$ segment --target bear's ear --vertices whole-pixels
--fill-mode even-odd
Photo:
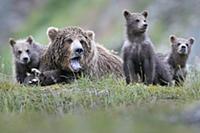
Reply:
[[[11,39],[10,37],[9,42],[12,47],[16,44],[16,41],[12,38]]]
[[[175,35],[171,35],[170,38],[170,42],[173,44],[176,40],[176,36]]]
[[[147,12],[146,10],[142,12],[142,14],[146,19],[148,15],[148,10]]]
[[[131,14],[128,10],[124,10],[123,13],[124,16],[127,20],[131,15]]]
[[[26,40],[29,44],[32,44],[33,41],[33,37],[30,35],[29,35]]]
[[[58,28],[54,27],[49,27],[47,30],[47,34],[48,38],[52,41],[54,40],[58,32]]]
[[[192,45],[194,43],[195,39],[194,37],[190,37],[189,40],[190,44]]]
[[[89,39],[94,40],[95,40],[95,33],[92,31],[88,30],[87,32],[86,30],[86,33],[89,38]]]

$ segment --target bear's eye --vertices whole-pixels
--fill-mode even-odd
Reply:
[[[137,24],[139,22],[141,21],[138,19],[136,19]]]
[[[180,43],[176,44],[179,46],[182,44]]]
[[[187,48],[189,45],[187,42],[186,44]]]
[[[86,42],[84,40],[80,40],[80,42],[81,44],[85,44]]]
[[[143,21],[146,22],[146,20]]]
[[[28,54],[30,52],[28,48],[26,51]]]
[[[70,44],[74,41],[73,40],[69,38],[70,39],[68,39],[65,41]]]
[[[21,54],[23,52],[19,50],[18,49],[18,54]]]

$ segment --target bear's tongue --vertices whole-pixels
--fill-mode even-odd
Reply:
[[[79,61],[80,60],[71,60],[71,68],[72,68],[74,72],[78,72],[81,68]]]

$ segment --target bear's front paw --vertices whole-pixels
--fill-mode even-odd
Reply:
[[[38,69],[34,68],[30,70],[32,71],[31,72],[36,76],[34,77],[38,77],[42,74],[41,73]]]
[[[39,84],[39,79],[35,78],[33,79],[32,79],[29,81],[28,82],[29,85],[35,85]]]
[[[27,72],[27,77],[25,78],[23,83],[26,85],[38,85],[39,83],[39,77],[35,76],[34,74],[28,73]]]

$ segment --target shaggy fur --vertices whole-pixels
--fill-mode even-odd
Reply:
[[[94,39],[94,33],[90,31],[85,31],[82,29],[78,27],[66,27],[66,28],[58,30],[58,32],[55,39],[49,36],[51,38],[52,42],[49,47],[49,48],[44,56],[45,67],[41,66],[41,70],[50,68],[55,69],[55,68],[65,70],[73,71],[69,65],[70,60],[72,53],[73,52],[69,50],[71,45],[69,44],[73,42],[73,40],[78,39],[81,43],[84,50],[84,53],[80,61],[81,62],[82,70],[84,74],[94,78],[95,77],[100,78],[98,77],[104,76],[109,74],[113,74],[119,76],[123,76],[122,67],[122,60],[118,57],[110,52],[102,46],[96,43]],[[57,30],[55,29],[50,29],[53,30]]]
[[[105,76],[111,74],[118,77],[122,77],[123,76],[122,61],[120,58],[113,54],[102,46],[103,45],[96,44],[92,44],[93,46],[91,47],[94,47],[92,52],[88,55],[90,55],[88,59],[84,60],[83,63],[84,68],[83,68],[85,75],[92,77],[101,78],[99,77]],[[96,42],[91,42],[94,43]]]
[[[94,39],[95,34],[91,31],[85,31],[78,27],[67,27],[62,29],[58,29],[53,27],[50,27],[47,32],[48,36],[50,40],[50,44],[47,50],[42,57],[41,62],[39,69],[44,77],[49,80],[43,80],[43,78],[39,77],[40,81],[42,85],[47,85],[62,82],[71,81],[77,78],[80,73],[93,79],[98,79],[104,76],[111,74],[117,77],[123,77],[122,60],[118,57],[110,52],[102,46],[96,43]],[[72,61],[74,58],[74,56],[77,57],[76,64],[80,64],[81,68],[74,69]],[[83,51],[78,51],[77,54],[77,49]]]

